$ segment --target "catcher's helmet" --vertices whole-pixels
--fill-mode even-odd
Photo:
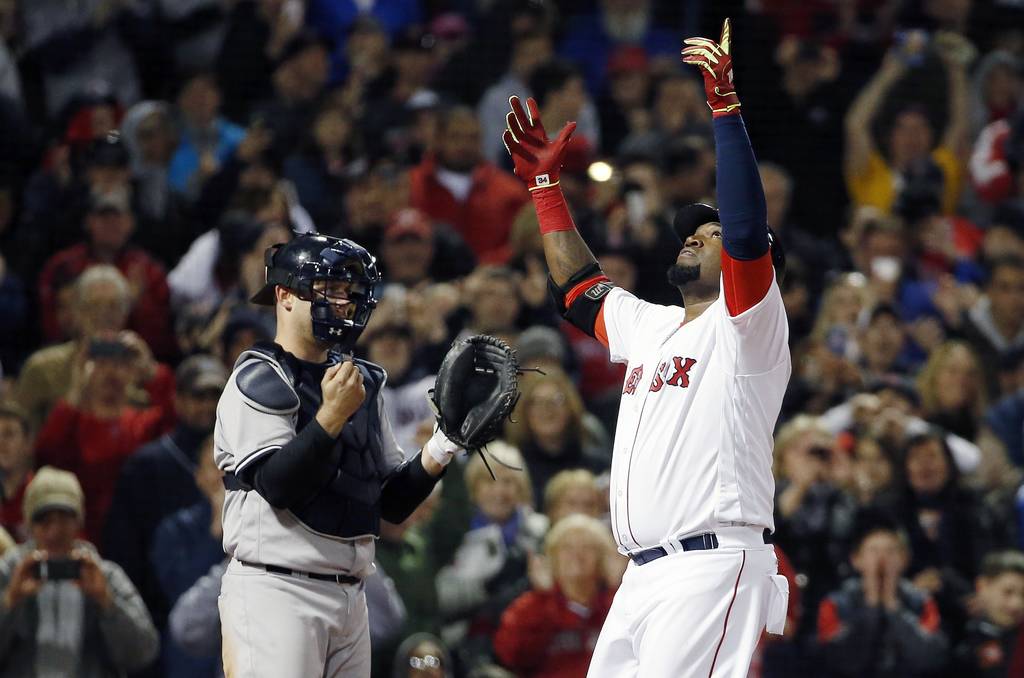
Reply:
[[[271,246],[265,251],[266,285],[250,300],[259,305],[275,305],[275,287],[279,285],[292,291],[299,297],[312,303],[311,310],[313,334],[317,339],[337,345],[343,350],[350,350],[364,329],[377,302],[375,291],[381,279],[373,256],[364,248],[353,241],[315,233],[297,235],[291,242]],[[342,315],[337,312],[338,306],[329,297],[327,288],[317,290],[316,281],[351,282],[346,294],[348,302]]]
[[[706,223],[713,222],[720,223],[719,211],[712,206],[702,203],[693,203],[678,210],[674,218],[672,227],[675,234],[681,243],[685,243],[686,239],[695,232],[698,227]],[[767,227],[773,266],[780,284],[784,278],[786,265],[785,253],[777,236],[771,227]]]

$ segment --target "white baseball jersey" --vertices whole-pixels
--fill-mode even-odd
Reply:
[[[773,529],[774,480],[772,473],[773,431],[791,372],[786,313],[778,285],[773,282],[763,300],[739,315],[730,317],[723,294],[694,321],[683,324],[684,308],[646,303],[621,288],[613,288],[604,299],[603,316],[612,361],[627,364],[614,445],[610,490],[612,527],[621,552],[632,553],[727,525],[742,524]]]

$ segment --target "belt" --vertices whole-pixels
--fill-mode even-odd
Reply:
[[[299,576],[306,577],[313,580],[334,582],[341,584],[360,584],[362,579],[348,575],[338,574],[328,574],[314,573],[294,570],[280,566],[259,564],[239,560],[238,562],[244,566],[263,569],[269,573],[279,574],[291,576]]]
[[[715,533],[710,532],[690,537],[679,541],[682,551],[706,550],[717,549],[719,545],[718,539]],[[630,558],[638,565],[643,565],[662,557],[668,555],[668,551],[660,546],[658,546],[640,551],[636,553],[630,554]]]

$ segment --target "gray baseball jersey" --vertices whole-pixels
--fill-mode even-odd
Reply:
[[[373,534],[345,538],[318,532],[307,525],[290,510],[275,508],[256,491],[228,490],[225,499],[223,521],[225,553],[241,561],[274,565],[302,571],[363,577],[371,572],[374,552]],[[227,472],[238,473],[261,458],[278,450],[296,436],[299,412],[295,405],[281,410],[255,402],[241,391],[237,382],[239,372],[253,361],[266,358],[246,352],[236,364],[218,405],[215,432],[215,459],[218,467]],[[381,452],[387,471],[397,467],[405,456],[394,438],[379,389],[376,396],[381,425]],[[272,361],[265,361],[277,370],[285,383],[292,383],[283,370]]]

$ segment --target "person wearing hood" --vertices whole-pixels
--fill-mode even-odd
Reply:
[[[995,50],[985,55],[978,63],[972,78],[971,105],[971,138],[976,138],[983,128],[996,121],[1010,119],[1018,109],[1024,89],[1024,63],[1014,54],[1005,50]]]
[[[991,547],[992,527],[980,499],[961,482],[961,476],[943,433],[935,428],[922,433],[911,435],[904,444],[897,470],[898,479],[891,491],[879,498],[877,505],[908,537],[910,558],[906,572],[913,585],[935,599],[946,629],[962,629],[967,620],[966,602],[973,591],[973,582],[982,557]]]
[[[176,423],[170,432],[142,446],[125,462],[119,477],[103,535],[105,555],[122,567],[138,588],[158,627],[163,628],[168,612],[168,604],[149,560],[149,554],[156,529],[161,520],[179,509],[198,503],[204,496],[195,482],[195,473],[204,440],[212,433],[216,415],[216,405],[227,379],[227,371],[219,360],[210,355],[195,355],[183,361],[176,371],[177,391],[175,397]]]

